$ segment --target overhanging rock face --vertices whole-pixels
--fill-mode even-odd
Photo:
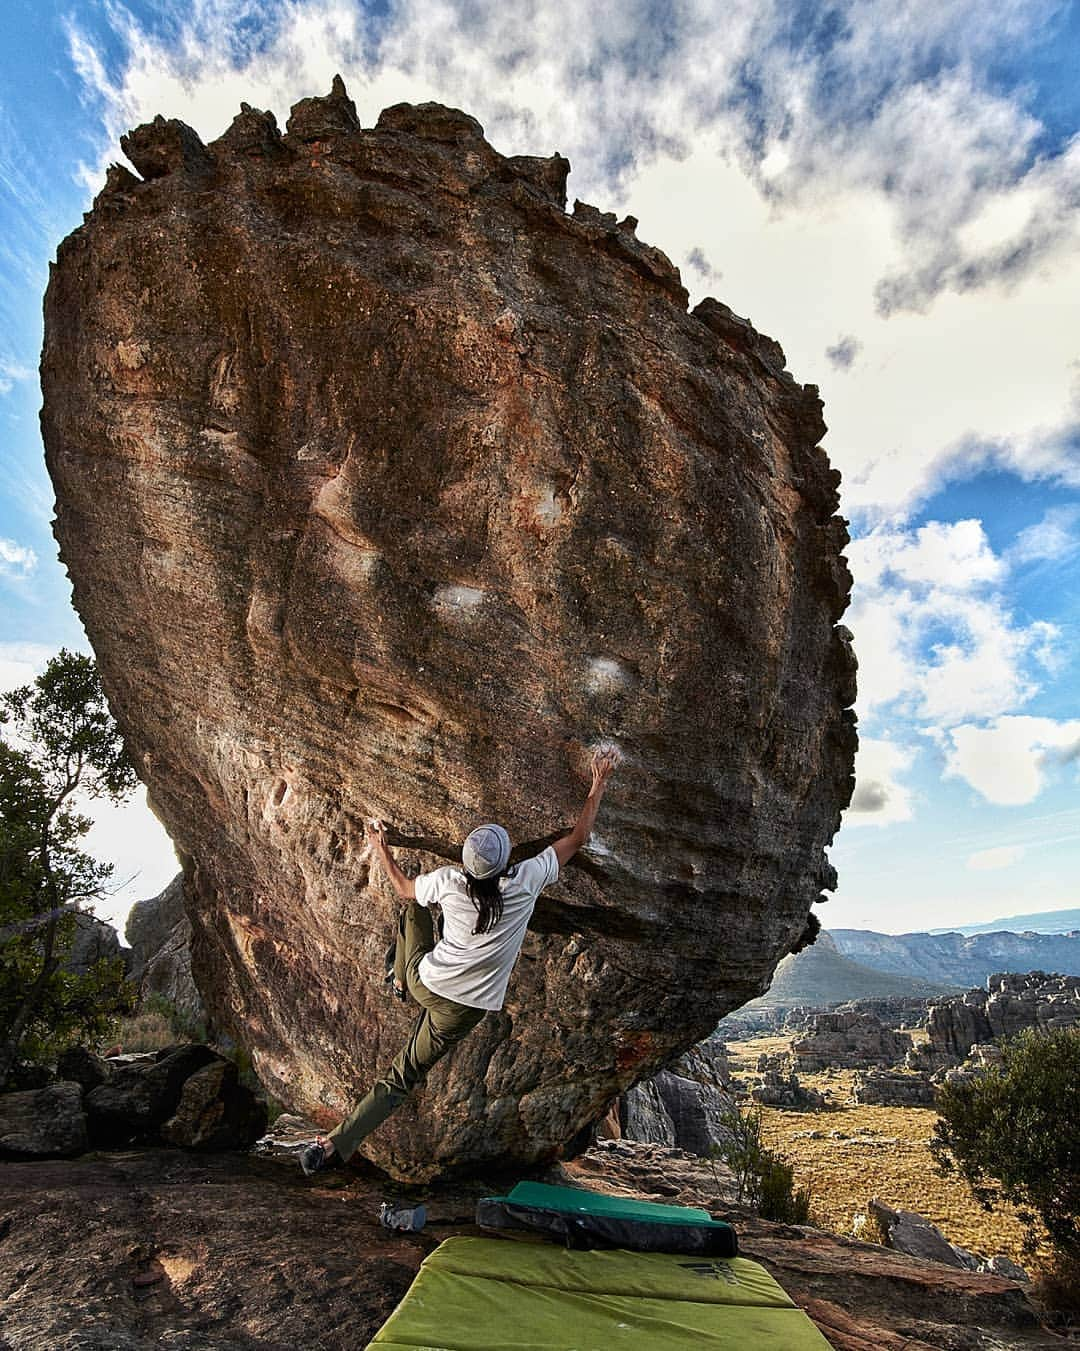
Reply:
[[[565,212],[566,160],[499,156],[470,116],[438,105],[396,106],[363,129],[339,79],[330,96],[297,104],[282,137],[271,115],[246,107],[209,147],[182,123],[157,119],[122,140],[142,179],[115,165],[84,224],[61,243],[46,297],[42,427],[57,497],[56,534],[110,699],[152,801],[184,857],[195,972],[217,1024],[249,1046],[262,1081],[289,1107],[332,1125],[406,1038],[412,1014],[384,994],[381,958],[394,930],[396,901],[364,857],[362,819],[384,817],[407,867],[428,869],[457,858],[462,836],[481,820],[502,820],[516,841],[536,841],[570,824],[584,794],[588,746],[609,737],[624,750],[590,849],[541,900],[503,1012],[489,1015],[364,1149],[389,1171],[417,1178],[479,1160],[548,1158],[624,1088],[707,1034],[720,1016],[761,991],[832,876],[823,854],[851,792],[854,662],[840,619],[850,583],[817,390],[791,379],[779,347],[711,298],[689,312],[676,268],[623,222],[581,204]]]

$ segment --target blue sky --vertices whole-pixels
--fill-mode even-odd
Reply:
[[[547,0],[289,0],[122,4],[114,0],[6,0],[0,81],[0,686],[26,680],[60,645],[86,646],[49,529],[52,501],[38,430],[41,302],[56,244],[81,221],[126,130],[162,112],[217,137],[244,100],[286,119],[290,103],[327,89],[340,70],[367,126],[391,102],[436,99],[473,112],[501,153],[567,154],[572,164],[568,195],[639,218],[639,235],[679,263],[693,302],[713,293],[783,344],[797,379],[820,384],[830,430],[823,444],[844,476],[843,509],[853,523],[854,601],[847,617],[860,659],[858,792],[831,853],[842,881],[821,915],[825,924],[903,931],[1080,904],[1080,730],[1077,569],[1080,552],[1080,89],[1073,75],[1080,46],[1080,4],[1019,0],[989,7],[971,0],[847,0],[843,4],[630,0],[581,6]],[[139,803],[101,816],[92,841],[125,884],[100,911],[121,920],[132,900],[165,884],[176,866],[160,830]]]

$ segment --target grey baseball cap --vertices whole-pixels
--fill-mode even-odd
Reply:
[[[465,841],[462,850],[462,858],[466,871],[474,877],[480,879],[496,876],[504,872],[509,862],[511,846],[509,836],[503,827],[498,824],[490,823],[481,826],[471,832]]]

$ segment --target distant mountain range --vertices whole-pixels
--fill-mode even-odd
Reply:
[[[1074,931],[1080,931],[1080,909],[1061,910],[1018,915],[978,924],[954,926],[950,929],[939,929],[929,930],[932,935],[955,932],[969,936],[977,934],[1006,931],[1018,934],[1029,932],[1044,934],[1067,934]]]
[[[786,957],[778,965],[771,985],[766,994],[744,1006],[738,1013],[744,1014],[767,1008],[822,1007],[851,1000],[896,997],[926,998],[939,994],[953,992],[955,988],[947,982],[882,971],[856,961],[841,953],[831,933],[822,932],[815,943],[798,954]]]
[[[1050,973],[1080,974],[1080,933],[1009,932],[996,929],[969,935],[956,931],[891,935],[866,930],[838,929],[828,931],[841,955],[883,974],[899,975],[964,987],[984,986],[988,976],[997,972],[1024,972],[1039,970]]]

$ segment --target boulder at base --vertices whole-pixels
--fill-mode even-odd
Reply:
[[[79,1154],[88,1147],[87,1123],[82,1104],[82,1089],[79,1083],[59,1081],[42,1088],[0,1095],[0,1155],[33,1158],[57,1155],[66,1156]]]
[[[811,904],[836,881],[824,854],[851,794],[856,667],[841,619],[851,584],[817,388],[792,378],[780,347],[711,297],[689,311],[677,268],[625,220],[580,202],[565,211],[566,159],[499,155],[467,113],[433,104],[391,106],[365,128],[339,78],[329,96],[298,103],[282,136],[272,114],[246,106],[215,142],[160,116],[121,139],[141,178],[114,166],[84,223],[60,244],[45,300],[42,430],[56,495],[56,537],[125,742],[183,862],[194,975],[216,1029],[242,1043],[275,1098],[329,1127],[405,1042],[414,1013],[385,996],[382,965],[398,906],[364,850],[363,819],[378,816],[411,871],[455,861],[470,828],[497,819],[517,842],[537,842],[572,824],[586,789],[589,747],[610,738],[625,752],[588,850],[541,902],[502,1013],[489,1015],[363,1148],[380,1165],[415,1179],[458,1165],[549,1158],[624,1089],[709,1034],[722,1015],[763,991],[777,962],[804,935]]]

